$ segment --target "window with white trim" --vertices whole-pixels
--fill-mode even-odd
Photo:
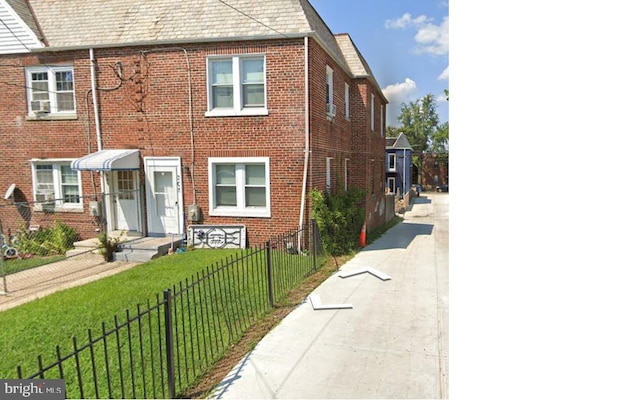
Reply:
[[[209,57],[207,62],[208,98],[208,107],[207,116],[261,115],[267,115],[266,76],[266,59],[264,55],[247,55],[243,56],[221,57]]]
[[[394,153],[388,153],[388,171],[391,172],[395,172],[396,170],[396,154]]]
[[[346,82],[345,85],[345,95],[344,93],[345,101],[345,119],[350,119],[349,96],[349,90],[350,88],[348,84]]]
[[[388,177],[387,180],[387,187],[389,190],[389,192],[395,194],[396,188],[395,177]]]
[[[209,214],[214,216],[270,217],[270,190],[269,157],[213,157],[208,159],[209,179]]]
[[[380,131],[381,137],[384,137],[384,105],[381,105],[380,108]]]
[[[32,162],[32,173],[34,200],[40,205],[45,204],[49,205],[53,204],[57,208],[82,208],[82,202],[80,172],[71,170],[71,161],[57,161],[38,160]]]
[[[327,157],[326,160],[326,191],[330,191],[332,186],[331,181],[331,161],[334,157]]]
[[[370,106],[371,116],[370,120],[371,124],[371,130],[374,131],[375,129],[375,98],[374,94],[371,94],[371,108]]]
[[[74,87],[74,72],[72,66],[38,66],[25,68],[27,88],[28,109],[29,115],[38,115],[42,114],[53,115],[75,115],[76,109]]]
[[[333,117],[335,116],[336,112],[335,113],[334,97],[333,74],[333,69],[326,65],[326,112],[328,116]]]

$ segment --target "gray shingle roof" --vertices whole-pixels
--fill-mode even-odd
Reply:
[[[408,139],[404,133],[400,133],[398,137],[386,137],[386,149],[406,149],[413,150],[411,145]]]
[[[246,0],[191,0],[187,1],[165,0],[139,1],[131,0],[30,0],[34,13],[52,48],[120,46],[130,44],[150,42],[183,42],[257,37],[262,36],[295,35],[311,32],[312,28],[301,5],[307,0],[270,0],[266,1]]]

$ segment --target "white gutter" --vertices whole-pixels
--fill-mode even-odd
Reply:
[[[95,61],[93,48],[90,48],[89,51],[91,69],[90,67],[91,75],[91,87],[93,103],[94,111],[94,116],[96,128],[97,142],[97,150],[100,151],[102,150],[102,142],[100,122],[98,110],[97,95],[97,90],[95,68],[96,61]]]
[[[305,153],[304,168],[302,190],[300,208],[299,226],[301,229],[303,225],[305,206],[307,181],[309,158],[310,135],[309,126],[309,54],[308,37],[304,37],[305,51],[305,64],[304,68],[305,74]]]

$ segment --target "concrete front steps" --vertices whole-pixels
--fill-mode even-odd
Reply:
[[[181,238],[174,235],[176,237],[150,237],[136,238],[122,243],[120,252],[114,253],[114,261],[139,262],[145,262],[158,257],[168,254],[168,252],[177,250],[182,244]]]
[[[137,262],[142,263],[167,254],[170,249],[174,251],[181,246],[182,242],[179,236],[174,235],[167,237],[144,237],[136,236],[135,233],[129,233],[121,236],[119,232],[111,232],[110,236],[115,237],[119,237],[121,242],[120,247],[120,251],[114,253],[114,261]],[[99,243],[97,238],[93,238],[74,243],[74,249],[70,250],[66,253],[66,257],[90,257],[103,258],[98,249]]]

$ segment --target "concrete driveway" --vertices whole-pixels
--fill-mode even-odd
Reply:
[[[361,252],[315,290],[306,301],[293,311],[246,356],[210,394],[211,399],[318,398],[328,399],[381,398],[448,398],[448,193],[422,193],[405,215],[405,220]],[[368,272],[346,276],[364,268],[372,268],[380,277]],[[340,308],[316,309],[319,303]]]

